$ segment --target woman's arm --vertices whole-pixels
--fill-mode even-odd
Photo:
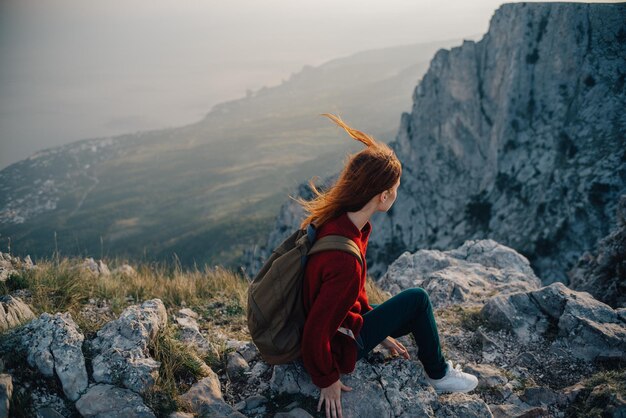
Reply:
[[[319,272],[314,271],[310,273],[322,275],[322,282],[317,296],[308,314],[304,326],[301,351],[303,362],[313,381],[318,387],[323,388],[327,387],[339,380],[340,373],[331,352],[330,341],[345,318],[349,310],[357,300],[359,291],[360,264],[354,256],[339,250],[321,252],[315,255],[317,265],[319,265]]]

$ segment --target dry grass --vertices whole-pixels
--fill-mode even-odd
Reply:
[[[8,281],[3,294],[23,287],[30,292],[29,304],[38,312],[51,312],[68,311],[75,315],[91,299],[109,300],[114,312],[118,313],[131,304],[154,298],[160,298],[168,308],[187,306],[199,306],[216,297],[224,297],[243,308],[246,304],[247,280],[241,276],[221,267],[190,270],[186,271],[179,267],[170,268],[164,265],[142,265],[137,270],[137,274],[132,276],[119,274],[107,275],[97,275],[79,266],[81,261],[67,258],[57,261],[39,261],[36,269],[25,271]]]
[[[389,293],[381,289],[371,277],[368,277],[366,281],[366,291],[368,298],[369,304],[381,304],[392,296]]]

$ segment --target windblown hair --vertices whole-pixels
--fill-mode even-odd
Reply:
[[[367,148],[355,154],[348,156],[346,163],[336,182],[327,190],[323,192],[317,189],[312,179],[308,182],[315,196],[312,200],[308,201],[301,198],[294,199],[303,207],[308,216],[301,222],[301,228],[305,228],[311,222],[317,227],[321,226],[327,221],[344,213],[357,211],[363,208],[374,196],[393,187],[401,176],[402,170],[400,162],[391,148],[384,143],[377,141],[371,136],[352,128],[335,115],[323,113],[347,132],[350,137],[364,144]]]

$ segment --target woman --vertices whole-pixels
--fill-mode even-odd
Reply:
[[[354,255],[338,250],[325,251],[310,256],[306,267],[303,289],[303,299],[307,317],[303,332],[301,352],[304,365],[321,392],[317,411],[325,404],[326,417],[342,417],[341,392],[353,390],[340,382],[340,373],[351,373],[357,360],[363,357],[380,342],[393,355],[400,355],[409,360],[407,349],[394,338],[412,333],[419,348],[418,356],[427,374],[426,380],[438,391],[467,392],[475,388],[477,377],[460,371],[460,366],[453,367],[451,360],[445,361],[441,351],[437,328],[428,294],[421,288],[408,289],[375,307],[370,306],[365,289],[366,270],[365,257],[368,240],[371,230],[370,217],[376,212],[389,210],[395,201],[402,171],[401,165],[391,148],[368,135],[351,128],[335,115],[324,114],[345,130],[354,139],[363,143],[367,148],[350,157],[335,184],[327,191],[321,192],[310,182],[315,197],[309,201],[297,199],[308,214],[302,223],[302,229],[312,222],[317,230],[317,238],[334,234],[348,237],[358,245],[363,259],[363,267]]]

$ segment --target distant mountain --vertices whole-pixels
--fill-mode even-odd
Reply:
[[[391,144],[403,164],[403,176],[396,203],[387,215],[376,216],[368,250],[370,273],[378,276],[403,252],[426,248],[449,249],[458,247],[464,240],[491,238],[515,249],[529,258],[544,283],[568,282],[567,274],[584,252],[594,250],[598,240],[609,234],[620,196],[626,193],[626,8],[623,4],[515,3],[502,5],[491,19],[489,30],[479,42],[466,41],[451,50],[442,49],[436,53],[426,74],[414,90],[412,112],[404,113],[396,140]],[[265,250],[273,248],[301,219],[298,206],[288,202],[283,208]],[[256,262],[265,256],[263,249],[256,250]],[[307,188],[303,186],[300,191],[306,196]]]
[[[0,238],[2,246],[19,255],[49,256],[57,249],[63,254],[171,259],[175,253],[183,264],[202,263],[236,264],[244,248],[261,240],[269,231],[282,202],[295,186],[310,177],[336,171],[345,153],[359,148],[319,113],[336,112],[346,120],[386,141],[390,141],[397,130],[400,113],[410,107],[410,91],[425,71],[435,51],[460,41],[451,40],[439,42],[368,51],[332,61],[318,67],[306,67],[279,86],[260,89],[244,98],[215,106],[203,120],[189,126],[106,138],[90,139],[43,151],[0,171]]]

